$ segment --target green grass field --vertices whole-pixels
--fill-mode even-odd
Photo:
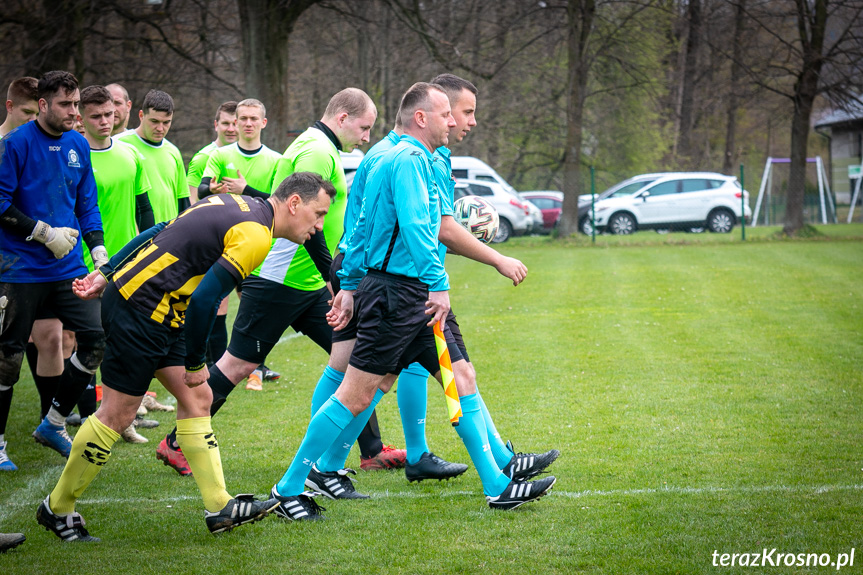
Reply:
[[[516,239],[500,249],[529,265],[529,279],[516,289],[492,270],[451,256],[452,296],[484,396],[502,434],[523,452],[560,448],[562,456],[550,469],[559,480],[549,497],[508,513],[488,509],[474,468],[450,483],[408,484],[401,472],[359,472],[357,487],[374,498],[361,502],[325,502],[327,522],[294,525],[273,517],[216,538],[207,532],[196,485],[154,459],[155,444],[172,424],[171,414],[155,414],[162,427],[141,432],[151,440],[146,446],[117,443],[112,459],[77,505],[100,545],[64,544],[35,523],[35,508],[57,481],[64,460],[28,437],[39,417],[37,397],[26,367],[18,384],[7,436],[10,454],[21,470],[0,475],[0,531],[24,531],[29,541],[0,557],[0,573],[436,573],[808,573],[837,571],[835,566],[732,567],[714,567],[714,553],[757,553],[830,554],[831,561],[855,548],[855,563],[841,571],[863,572],[863,232],[854,225],[819,228],[826,236],[804,241],[773,241],[770,230],[750,230],[747,243],[739,242],[739,228],[731,236],[641,233],[630,237],[553,242],[547,238]],[[238,389],[215,419],[229,491],[264,494],[283,473],[304,434],[312,391],[327,357],[307,339],[288,334],[267,362],[284,376],[258,393]],[[466,451],[448,422],[440,388],[429,384],[428,437],[433,450],[449,460],[469,462]],[[394,396],[387,396],[378,409],[385,442],[404,445]],[[359,470],[356,448],[347,462]]]

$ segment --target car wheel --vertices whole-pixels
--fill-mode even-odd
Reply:
[[[735,220],[734,215],[729,211],[725,209],[717,209],[710,213],[707,220],[707,228],[714,233],[729,233],[734,226]]]
[[[512,226],[509,221],[504,218],[500,218],[498,232],[492,240],[493,243],[502,243],[506,241],[511,237],[512,233]]]
[[[633,217],[627,213],[619,213],[612,216],[608,223],[608,228],[612,234],[619,235],[628,235],[633,233],[636,227],[636,223]]]
[[[590,237],[593,233],[593,227],[591,221],[589,217],[585,216],[580,220],[579,225],[579,231],[583,234]]]

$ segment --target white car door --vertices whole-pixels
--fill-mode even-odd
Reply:
[[[681,221],[705,221],[711,205],[711,197],[715,194],[711,191],[713,187],[709,181],[703,178],[695,178],[691,179],[686,179],[681,181],[682,187],[678,202],[678,207],[682,216]]]
[[[678,199],[679,180],[671,180],[657,183],[645,189],[650,194],[645,197],[635,198],[633,206],[639,224],[658,224],[671,222],[682,221],[677,205]]]

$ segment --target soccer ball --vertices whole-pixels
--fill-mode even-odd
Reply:
[[[483,243],[489,243],[496,236],[499,226],[499,216],[497,210],[486,200],[478,196],[465,196],[455,201],[453,215],[456,221]]]

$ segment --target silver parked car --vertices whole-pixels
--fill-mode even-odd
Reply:
[[[735,177],[711,172],[676,172],[652,175],[644,185],[625,186],[595,204],[595,223],[598,231],[608,231],[614,234],[629,234],[642,229],[652,229],[662,231],[673,229],[698,231],[703,227],[715,233],[728,233],[742,218],[751,219],[751,210],[748,205],[749,196]],[[741,214],[741,195],[745,205]]]
[[[495,207],[499,215],[500,225],[498,233],[492,241],[496,243],[504,242],[514,235],[518,236],[530,232],[533,226],[533,219],[530,214],[529,208],[521,198],[508,191],[501,184],[494,182],[465,179],[459,179],[455,185],[454,200],[464,196],[473,195],[481,196]]]

